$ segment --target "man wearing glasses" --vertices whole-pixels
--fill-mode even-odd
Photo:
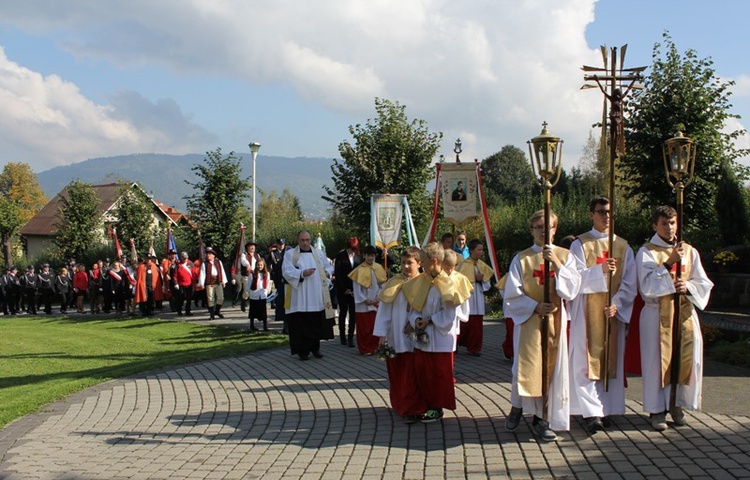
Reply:
[[[609,252],[609,232],[611,220],[610,201],[607,197],[599,196],[590,201],[589,212],[593,225],[591,230],[579,236],[571,245],[571,250],[582,278],[581,289],[578,295],[571,303],[570,362],[571,390],[571,414],[582,414],[590,435],[610,425],[609,415],[623,415],[625,411],[624,388],[624,358],[626,326],[629,322],[635,296],[637,292],[637,278],[633,252],[625,240],[615,235],[613,243],[613,252]],[[610,322],[609,340],[606,340],[606,322]],[[608,293],[611,284],[611,302]],[[608,376],[607,389],[604,381]]]

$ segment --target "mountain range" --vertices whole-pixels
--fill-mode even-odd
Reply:
[[[186,211],[185,197],[193,194],[194,188],[185,181],[196,183],[199,179],[191,168],[205,161],[205,155],[197,154],[174,155],[162,154],[133,154],[120,156],[96,158],[65,166],[60,166],[38,173],[37,178],[47,198],[51,199],[72,181],[78,179],[89,184],[105,184],[120,181],[137,182],[157,200],[182,212]],[[261,201],[260,189],[266,192],[275,191],[280,195],[286,188],[299,198],[304,215],[309,219],[322,219],[328,216],[327,209],[329,204],[320,197],[324,194],[323,186],[332,184],[330,167],[333,163],[332,159],[309,157],[294,157],[264,156],[259,154],[256,160],[256,203]],[[237,153],[242,159],[243,176],[251,180],[251,154]],[[247,205],[252,203],[248,197]]]

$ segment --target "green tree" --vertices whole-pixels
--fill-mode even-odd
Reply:
[[[609,179],[609,167],[608,154],[606,148],[602,149],[602,139],[594,136],[593,132],[590,131],[587,141],[583,148],[582,155],[579,161],[579,167],[581,182],[598,194],[606,195],[608,191]]]
[[[121,194],[120,199],[116,207],[117,227],[118,237],[124,250],[129,251],[129,240],[134,239],[137,251],[146,253],[156,234],[152,213],[154,208],[153,204],[144,191],[137,184],[121,183]]]
[[[214,248],[221,258],[228,258],[232,253],[236,243],[241,221],[246,216],[244,202],[249,196],[247,192],[251,186],[249,180],[241,178],[241,158],[231,152],[224,157],[218,147],[215,151],[206,152],[205,164],[193,165],[192,169],[199,179],[196,183],[185,181],[196,191],[193,195],[185,197],[189,214],[201,233],[205,246]]]
[[[0,238],[5,266],[9,266],[12,260],[12,242],[18,233],[21,227],[25,224],[45,205],[47,201],[34,173],[28,164],[11,162],[5,165],[0,175]]]
[[[59,221],[55,225],[58,229],[55,235],[54,242],[60,251],[60,257],[66,257],[81,258],[85,252],[102,238],[103,232],[99,231],[101,223],[99,208],[100,200],[90,184],[76,180],[68,185],[61,195],[61,204],[58,214]]]
[[[388,100],[375,98],[377,118],[368,120],[365,125],[357,124],[348,128],[354,142],[344,141],[338,146],[342,160],[336,159],[331,167],[333,187],[325,186],[326,194],[322,198],[331,204],[333,216],[340,222],[340,226],[357,235],[363,235],[369,231],[370,215],[370,196],[374,193],[407,194],[414,221],[420,225],[427,221],[432,201],[426,186],[432,175],[431,163],[439,148],[442,133],[431,133],[423,120],[408,120],[404,106]]]
[[[722,162],[728,162],[729,167],[744,181],[746,174],[736,160],[749,152],[736,148],[735,141],[746,132],[742,130],[723,133],[727,120],[740,117],[729,112],[732,81],[724,82],[716,77],[710,58],[700,59],[693,49],[680,54],[669,35],[664,33],[664,44],[657,43],[653,50],[653,64],[645,82],[645,89],[636,93],[626,109],[629,119],[627,123],[627,155],[622,159],[625,193],[639,200],[643,209],[651,210],[655,205],[675,203],[674,193],[666,186],[662,150],[663,142],[679,130],[696,141],[697,151],[694,182],[686,189],[685,208],[686,235],[693,231],[716,231],[715,193],[720,176]]]
[[[523,196],[533,189],[536,185],[532,169],[524,151],[512,145],[506,145],[498,152],[484,159],[481,163],[483,184],[486,190],[488,203],[492,205],[514,204]]]
[[[258,230],[264,232],[264,235],[276,238],[288,229],[290,225],[297,224],[303,220],[303,214],[300,201],[289,189],[284,189],[280,196],[274,189],[269,192],[260,189],[261,198],[257,212],[257,222]]]
[[[720,177],[716,193],[716,211],[721,239],[723,245],[730,245],[741,244],[746,240],[748,232],[748,213],[746,209],[745,200],[740,183],[738,182],[734,172],[727,162],[722,162],[720,169]]]

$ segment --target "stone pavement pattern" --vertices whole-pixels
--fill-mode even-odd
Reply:
[[[332,341],[323,344],[324,359],[301,362],[284,347],[245,356],[195,364],[109,382],[72,396],[41,413],[25,417],[0,431],[0,479],[155,479],[160,478],[257,479],[303,478],[307,479],[576,478],[606,479],[669,478],[750,478],[750,417],[689,412],[689,426],[660,433],[651,430],[636,401],[627,400],[628,414],[614,418],[614,427],[590,437],[583,431],[581,418],[574,419],[571,432],[561,433],[559,441],[541,445],[531,436],[528,417],[514,434],[504,431],[504,417],[510,406],[510,364],[501,358],[499,346],[505,333],[499,321],[485,323],[485,352],[481,358],[470,357],[462,350],[456,355],[457,411],[447,413],[441,423],[406,425],[389,408],[385,364]]]

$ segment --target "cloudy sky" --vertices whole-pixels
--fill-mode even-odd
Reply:
[[[251,140],[263,144],[259,155],[337,157],[338,143],[349,138],[348,127],[374,117],[374,97],[391,99],[406,105],[408,117],[426,120],[431,130],[444,132],[442,153],[450,157],[456,137],[463,141],[463,158],[484,158],[510,143],[525,149],[525,141],[539,133],[542,121],[548,121],[551,132],[564,138],[566,165],[575,165],[590,130],[601,114],[601,94],[594,90],[581,91],[583,64],[601,65],[599,45],[618,46],[628,43],[626,66],[650,65],[653,46],[668,29],[680,52],[692,47],[701,58],[712,56],[718,76],[736,81],[732,96],[733,112],[743,117],[733,128],[750,123],[750,58],[744,48],[750,1],[658,0],[600,0],[125,0],[2,0],[0,8],[0,162],[24,161],[38,171],[95,157],[137,153],[200,153],[220,147],[225,151],[247,152]]]

